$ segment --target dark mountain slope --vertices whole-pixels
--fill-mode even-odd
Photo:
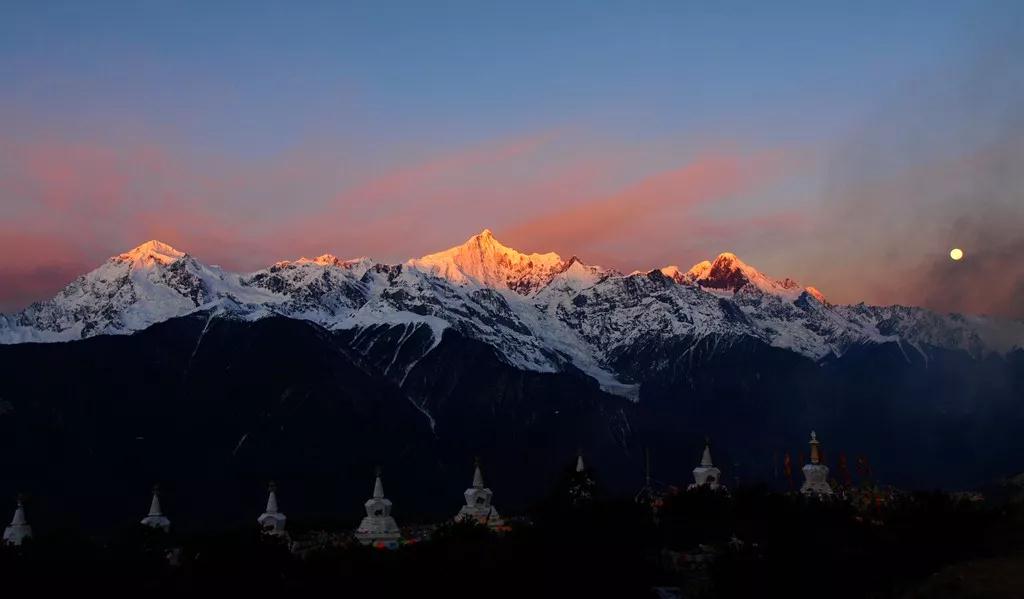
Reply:
[[[524,508],[540,486],[580,449],[621,457],[622,440],[612,405],[625,406],[626,402],[604,394],[586,377],[518,371],[497,359],[490,347],[452,333],[410,374],[405,391],[375,368],[373,360],[346,347],[344,334],[331,333],[309,322],[273,317],[253,323],[198,315],[167,321],[133,336],[101,337],[70,343],[0,346],[0,398],[0,453],[5,476],[0,482],[0,497],[27,490],[34,498],[30,511],[38,521],[100,527],[141,518],[148,506],[148,488],[155,481],[164,485],[165,511],[184,527],[248,521],[260,513],[267,479],[279,480],[283,510],[339,518],[355,525],[370,489],[374,466],[383,466],[387,493],[396,503],[397,517],[457,512],[475,454],[485,458],[489,482],[508,507]],[[436,432],[431,429],[431,420],[409,397],[435,412]]]

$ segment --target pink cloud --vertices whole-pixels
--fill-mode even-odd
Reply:
[[[500,140],[453,152],[416,164],[397,168],[354,189],[346,191],[335,200],[344,204],[354,201],[367,202],[376,202],[382,200],[395,200],[406,194],[418,192],[422,188],[449,176],[490,164],[507,161],[536,150],[550,142],[559,134],[555,131],[546,131],[541,133],[504,140]]]
[[[684,166],[650,176],[614,194],[582,202],[566,208],[555,209],[499,232],[512,243],[528,247],[583,248],[611,239],[635,234],[641,228],[646,236],[651,229],[664,230],[671,224],[663,219],[667,211],[681,211],[692,216],[692,209],[698,205],[747,191],[756,186],[764,185],[790,171],[793,166],[778,154],[768,154],[747,158],[729,155],[709,154],[696,158]],[[686,228],[709,226],[705,219],[686,222]]]
[[[81,247],[59,236],[28,233],[3,226],[0,230],[0,311],[9,311],[22,308],[34,301],[53,295],[92,265],[86,264],[81,258]]]

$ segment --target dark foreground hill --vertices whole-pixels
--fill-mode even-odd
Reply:
[[[915,488],[969,488],[1024,468],[1024,352],[975,359],[962,352],[934,350],[927,361],[893,343],[865,345],[820,363],[751,339],[721,346],[712,338],[651,346],[651,354],[631,353],[634,363],[668,363],[674,366],[643,376],[637,403],[602,391],[593,379],[571,368],[552,374],[510,367],[491,346],[446,329],[439,346],[421,356],[403,326],[332,332],[306,321],[275,317],[249,322],[200,313],[167,321],[129,336],[99,336],[69,343],[0,345],[0,498],[29,494],[29,519],[39,528],[69,525],[98,529],[142,518],[152,483],[162,484],[166,512],[181,529],[207,529],[247,523],[261,513],[266,480],[278,480],[283,511],[289,514],[333,518],[355,525],[371,488],[373,469],[379,465],[399,522],[425,521],[456,512],[471,475],[473,457],[480,456],[499,510],[521,511],[541,497],[563,467],[580,449],[614,494],[631,495],[642,483],[644,449],[651,454],[655,479],[685,486],[706,434],[712,436],[716,461],[728,484],[760,481],[784,490],[783,456],[788,452],[797,467],[811,428],[817,431],[835,475],[841,452],[852,467],[858,455],[866,458],[879,481]],[[394,377],[392,365],[403,360],[399,347],[418,357],[404,378]]]
[[[501,536],[475,524],[443,525],[428,539],[390,552],[349,543],[323,547],[298,557],[281,540],[259,534],[253,526],[206,534],[162,533],[134,525],[94,539],[75,531],[55,531],[17,548],[0,548],[0,565],[6,592],[17,594],[79,593],[85,589],[101,590],[105,595],[270,597],[317,595],[395,597],[644,597],[679,596],[699,598],[769,596],[812,597],[961,597],[1011,598],[1021,596],[1020,576],[1014,569],[1024,552],[1024,515],[1019,504],[989,504],[956,499],[944,493],[895,494],[878,505],[816,500],[746,487],[727,494],[701,490],[668,496],[653,519],[650,510],[631,501],[599,496],[587,503],[568,504],[557,489],[532,511],[533,523],[517,525]],[[657,595],[654,588],[677,589],[678,595]]]

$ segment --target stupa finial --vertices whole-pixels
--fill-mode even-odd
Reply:
[[[812,430],[811,432],[810,445],[810,460],[812,464],[820,464],[820,448],[819,450],[820,443],[817,438],[816,432]]]

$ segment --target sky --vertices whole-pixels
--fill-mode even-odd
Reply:
[[[487,227],[504,243],[526,252],[555,252],[628,272],[674,264],[684,268],[729,250],[768,274],[817,286],[832,302],[904,303],[939,309],[1024,318],[1024,55],[1024,3],[998,2],[461,2],[55,2],[6,0],[0,20],[0,311],[10,312],[47,297],[109,257],[155,237],[212,264],[247,272],[280,260],[328,253],[396,262],[453,246]],[[950,248],[963,247],[965,260],[949,261]]]

